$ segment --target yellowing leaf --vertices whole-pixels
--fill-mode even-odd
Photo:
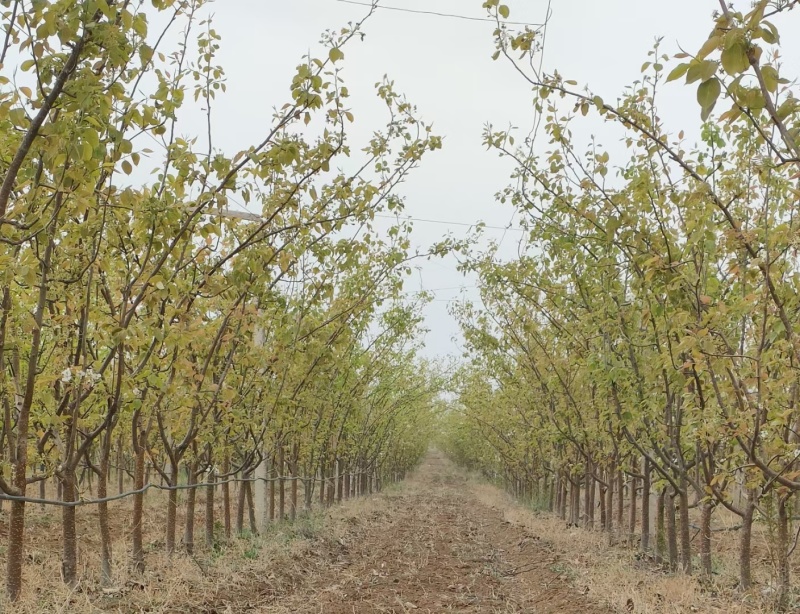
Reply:
[[[342,50],[338,47],[332,47],[329,52],[329,56],[330,60],[334,63],[344,58],[344,54]]]
[[[689,63],[681,63],[676,66],[668,75],[666,81],[669,82],[676,80],[680,78],[686,74],[689,68]]]
[[[747,55],[747,51],[744,43],[736,43],[724,49],[721,55],[721,60],[723,68],[729,75],[735,75],[747,70],[749,66],[749,61]]]

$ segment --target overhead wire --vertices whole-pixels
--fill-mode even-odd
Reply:
[[[464,20],[467,21],[486,22],[497,23],[495,19],[484,17],[477,17],[433,11],[381,5],[376,2],[374,3],[355,0],[336,0],[337,2],[379,9],[401,12]],[[504,24],[511,25],[535,27],[540,27],[544,24],[538,23],[510,21],[503,21]]]
[[[411,216],[395,216],[384,214],[375,214],[375,217],[386,219],[390,219],[398,221],[406,221],[404,220],[426,223],[438,224],[454,226],[473,227],[481,226],[483,228],[504,231],[528,232],[524,228],[514,227],[507,227],[488,225],[481,222],[472,222],[472,223],[448,220],[439,220],[435,219],[419,218]]]

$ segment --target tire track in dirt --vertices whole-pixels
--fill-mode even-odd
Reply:
[[[609,609],[592,603],[582,590],[571,585],[558,556],[544,539],[504,520],[502,511],[480,503],[472,492],[473,485],[439,454],[432,453],[414,476],[394,492],[380,494],[368,513],[351,515],[344,535],[324,555],[304,561],[305,576],[289,594],[279,594],[257,611],[275,614],[291,612],[329,614],[476,612],[485,613],[608,613]]]

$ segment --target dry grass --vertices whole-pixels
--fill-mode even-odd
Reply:
[[[696,577],[665,573],[663,569],[622,544],[610,545],[607,533],[566,527],[564,522],[550,513],[535,511],[514,502],[505,492],[490,485],[483,484],[474,489],[480,501],[503,511],[506,519],[546,538],[563,557],[568,567],[567,573],[576,584],[588,587],[590,596],[609,605],[617,612],[633,612],[641,614],[667,614],[691,612],[738,614],[773,611],[771,601],[769,543],[765,529],[759,525],[753,532],[753,562],[755,587],[752,591],[744,593],[737,589],[738,562],[737,558],[738,536],[736,532],[714,534],[714,579],[705,584]],[[731,514],[719,513],[715,519],[715,529],[736,524]]]
[[[441,612],[445,601],[426,601],[415,590],[441,576],[442,589],[465,612],[530,612],[524,604],[547,602],[547,612],[567,612],[584,598],[583,613],[592,602],[618,612],[658,613],[713,612],[739,614],[771,611],[767,597],[771,572],[768,537],[762,524],[754,530],[753,560],[756,588],[746,595],[736,590],[738,533],[714,533],[714,580],[705,586],[697,578],[668,574],[621,543],[610,547],[606,533],[568,527],[550,513],[540,513],[513,502],[502,490],[466,477],[440,458],[404,484],[372,497],[356,499],[290,523],[274,525],[262,536],[234,539],[211,551],[203,545],[203,496],[199,492],[196,531],[197,555],[164,555],[165,500],[160,492],[146,498],[146,571],[142,575],[129,571],[130,510],[126,502],[112,508],[114,547],[114,585],[103,590],[99,581],[99,542],[94,511],[80,509],[80,585],[71,591],[60,580],[60,514],[31,508],[28,520],[23,599],[12,607],[0,598],[0,612],[31,614],[43,612],[200,613],[268,612],[275,614],[319,611],[317,601],[325,601],[325,612],[404,612],[408,601],[393,603],[393,591],[414,596],[421,612]],[[478,594],[489,600],[502,593],[507,601],[481,606],[467,599]],[[717,512],[714,525],[718,528],[737,524],[736,517]],[[378,588],[389,574],[399,580],[382,592]],[[0,534],[6,534],[7,511],[0,515]],[[185,519],[180,511],[178,526],[179,536]],[[0,566],[4,567],[4,550],[0,547]]]
[[[195,612],[216,613],[244,611],[299,586],[307,571],[307,562],[321,553],[347,529],[348,518],[370,514],[379,503],[377,498],[354,499],[325,511],[317,511],[294,522],[272,525],[264,535],[234,538],[211,551],[204,546],[202,495],[198,497],[198,512],[195,531],[196,553],[191,556],[180,552],[169,558],[164,551],[165,501],[159,494],[146,499],[145,551],[146,571],[141,575],[128,568],[130,548],[130,510],[128,505],[118,504],[112,512],[114,547],[113,586],[101,587],[99,569],[99,538],[96,531],[96,517],[93,511],[82,509],[79,515],[80,579],[78,587],[72,591],[60,579],[60,514],[31,509],[26,526],[26,544],[27,558],[23,573],[24,589],[20,601],[12,606],[0,595],[0,612],[27,614],[46,612],[145,612],[162,613]],[[186,516],[178,515],[178,533],[180,537]],[[2,514],[2,530],[7,524],[7,511]],[[3,547],[0,563],[5,568],[5,551]]]

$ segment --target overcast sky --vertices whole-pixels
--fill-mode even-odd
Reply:
[[[414,243],[424,249],[449,231],[461,237],[472,223],[482,220],[495,227],[516,226],[512,209],[495,201],[494,194],[509,182],[510,166],[480,144],[483,125],[530,127],[532,117],[530,89],[506,62],[493,60],[492,23],[379,9],[366,25],[364,42],[353,41],[346,49],[344,68],[356,120],[351,137],[360,143],[386,122],[383,104],[375,101],[374,86],[386,73],[445,138],[444,149],[429,156],[401,188],[407,215],[422,220],[439,220],[447,223],[415,222]],[[248,145],[254,132],[267,125],[273,106],[286,102],[293,71],[306,52],[320,53],[320,32],[362,18],[367,8],[333,0],[225,0],[211,4],[215,26],[222,37],[220,60],[227,73],[228,94],[215,104],[216,144],[229,151]],[[657,37],[663,37],[662,51],[673,54],[681,47],[694,52],[709,34],[717,0],[553,0],[544,62],[546,71],[557,68],[564,77],[589,85],[594,92],[611,101],[640,74],[640,68]],[[429,355],[460,354],[458,327],[446,311],[452,300],[477,296],[473,280],[465,279],[456,271],[454,258],[423,263],[408,284],[408,291],[436,289],[436,300],[426,309]],[[693,89],[670,83],[660,100],[662,114],[676,130],[697,126],[699,113]],[[381,0],[381,5],[485,18],[481,0]],[[537,23],[544,19],[548,0],[507,0],[513,21]],[[486,229],[485,238],[499,240],[507,257],[514,255],[521,232]],[[798,42],[785,44],[784,57],[799,58]],[[585,121],[587,132],[603,132],[605,128],[590,116]],[[738,2],[743,11],[750,2]]]

